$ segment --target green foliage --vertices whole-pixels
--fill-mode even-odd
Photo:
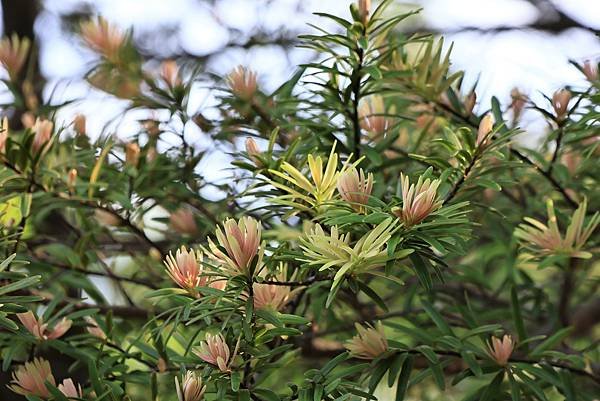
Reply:
[[[3,371],[33,376],[38,389],[10,387],[30,399],[163,400],[262,400],[269,401],[462,399],[467,400],[594,400],[600,392],[598,333],[598,207],[598,79],[591,76],[589,88],[571,88],[540,106],[520,97],[511,105],[513,117],[526,105],[547,121],[549,128],[539,146],[526,149],[518,139],[518,117],[510,122],[496,97],[473,113],[476,87],[464,92],[461,71],[455,71],[440,39],[420,35],[407,37],[395,29],[414,13],[395,15],[386,0],[371,11],[364,0],[351,7],[352,20],[319,13],[338,28],[300,37],[302,46],[315,52],[316,60],[300,67],[290,80],[272,93],[261,91],[255,73],[240,67],[225,77],[213,77],[198,67],[165,61],[159,73],[148,71],[130,36],[101,19],[82,26],[82,36],[101,57],[88,76],[89,83],[130,103],[130,110],[156,112],[126,144],[110,135],[90,139],[80,121],[64,127],[56,126],[52,107],[23,110],[21,86],[5,81],[16,102],[8,107],[40,117],[35,124],[23,128],[2,126],[0,184],[1,248],[6,259],[0,265],[0,347]],[[231,181],[215,183],[204,177],[202,165],[209,153],[188,143],[191,127],[232,155]],[[222,116],[211,121],[188,104],[195,83],[214,82]],[[50,361],[50,376],[28,371],[35,357]]]

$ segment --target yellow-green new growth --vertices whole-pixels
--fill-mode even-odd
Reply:
[[[340,234],[336,226],[331,227],[330,234],[325,233],[322,227],[317,224],[301,241],[301,247],[304,253],[305,261],[312,265],[321,266],[320,271],[334,267],[338,268],[333,281],[337,282],[346,274],[357,274],[364,273],[384,265],[388,260],[386,245],[397,228],[396,221],[389,217],[358,240],[352,247],[350,234]]]
[[[515,236],[522,241],[522,245],[527,248],[540,255],[559,254],[564,254],[573,257],[586,259],[592,257],[591,252],[581,251],[585,244],[600,222],[600,214],[597,212],[593,215],[586,226],[584,228],[584,222],[587,206],[587,201],[585,198],[574,213],[572,217],[564,238],[559,229],[552,200],[547,200],[547,208],[548,220],[546,225],[537,220],[527,217],[524,219],[529,225],[521,223],[515,231]]]
[[[375,359],[388,350],[388,343],[384,333],[383,326],[379,320],[374,326],[368,325],[365,327],[357,323],[355,323],[357,334],[345,343],[345,347],[354,358],[371,360]]]
[[[311,181],[305,176],[306,175],[286,161],[281,166],[282,171],[274,170],[268,170],[273,174],[287,181],[288,185],[271,180],[271,184],[277,188],[289,194],[280,196],[274,201],[284,205],[290,206],[299,211],[307,211],[311,212],[317,210],[326,203],[332,200],[335,192],[339,176],[351,166],[349,163],[350,157],[342,166],[341,170],[337,171],[338,155],[335,151],[335,143],[323,170],[323,158],[319,156],[308,155],[308,165]],[[360,160],[351,165],[355,166]]]

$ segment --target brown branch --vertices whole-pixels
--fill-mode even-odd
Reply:
[[[552,185],[563,197],[569,206],[575,209],[578,207],[578,203],[573,199],[554,177],[543,169],[533,161],[519,151],[511,147],[510,149],[510,153],[517,157],[521,161],[527,164],[549,181]],[[472,128],[477,129],[478,125],[470,119],[462,115],[446,105],[439,103],[435,103],[435,106],[450,114],[459,120]]]
[[[475,164],[478,159],[477,155],[474,155],[472,159],[465,169],[458,181],[454,184],[442,203],[446,204],[454,198],[458,192],[461,186],[463,185]]]
[[[567,115],[561,120],[557,119],[558,131],[555,148],[550,162],[546,170],[547,174],[551,174],[561,148],[563,138],[565,131],[564,125],[567,120],[578,107],[583,99],[584,99],[584,95],[580,95],[577,100],[575,104],[569,109]],[[585,95],[589,94],[591,89],[590,87],[585,93]]]
[[[61,307],[66,305],[72,306],[75,310],[98,309],[103,313],[111,312],[115,316],[130,319],[128,318],[137,319],[148,319],[153,314],[152,310],[142,308],[134,306],[124,306],[110,305],[92,304],[81,302],[72,302],[77,300],[66,299],[60,303]]]
[[[166,257],[166,254],[159,244],[154,242],[146,235],[144,231],[131,222],[129,219],[125,218],[108,206],[98,204],[97,201],[72,198],[62,193],[55,193],[50,191],[41,184],[36,181],[34,176],[27,177],[27,175],[16,167],[4,159],[3,162],[4,166],[8,168],[17,174],[29,180],[32,190],[35,188],[52,196],[59,199],[75,202],[82,206],[102,210],[110,214],[119,220],[120,224],[124,225],[145,243],[147,244],[150,249],[154,248],[160,252],[162,258]]]
[[[589,378],[596,383],[600,384],[600,376],[582,369],[568,365],[562,362],[548,361],[543,361],[512,356],[509,360],[509,363],[525,363],[534,365],[544,363],[554,368],[567,370],[577,375]],[[306,348],[302,347],[302,355],[309,358],[333,358],[347,351],[343,348],[322,349],[316,348],[311,342],[306,344]],[[439,356],[444,356],[452,358],[456,358],[462,360],[462,356],[459,352],[436,349],[432,351]],[[419,350],[409,349],[407,350],[397,350],[398,353],[408,353],[422,357],[422,354]],[[417,362],[414,367],[421,368],[426,368],[430,365],[423,359],[422,363]],[[446,370],[447,373],[459,372],[462,368],[458,369],[451,369],[451,372]]]
[[[517,150],[513,148],[510,148],[510,152],[520,160],[529,165],[536,171],[548,180],[551,184],[563,197],[569,206],[575,209],[578,207],[578,203],[574,200],[555,178],[548,172],[544,171],[541,167]],[[591,214],[595,211],[590,211]]]
[[[47,264],[51,266],[62,270],[69,271],[77,272],[88,275],[92,275],[106,277],[119,281],[127,282],[147,287],[151,289],[158,289],[159,287],[155,284],[149,281],[141,279],[137,279],[132,277],[128,277],[122,276],[116,274],[111,271],[106,271],[104,272],[88,270],[81,268],[75,268],[71,266],[62,264],[53,261],[39,260],[39,262]]]
[[[359,108],[361,85],[363,62],[364,56],[363,49],[357,48],[358,61],[356,67],[352,72],[351,81],[353,98],[352,101],[352,107],[351,116],[353,129],[352,144],[353,153],[358,160],[360,157],[360,148],[361,128],[360,123]]]

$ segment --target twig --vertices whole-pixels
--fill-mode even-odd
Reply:
[[[296,287],[307,286],[316,282],[323,281],[328,281],[333,279],[329,277],[325,277],[317,278],[316,276],[303,281],[284,281],[264,280],[258,284],[265,284],[279,286],[285,286]]]
[[[561,120],[557,122],[558,127],[558,131],[555,148],[553,154],[552,158],[550,162],[546,171],[549,175],[551,173],[560,151],[565,129],[564,124],[565,122],[577,108],[585,96],[581,95],[573,106],[569,110],[566,116]],[[586,95],[590,92],[591,88],[584,93]]]
[[[478,159],[477,155],[474,155],[472,159],[457,182],[453,186],[450,191],[447,195],[443,202],[445,204],[455,197],[458,191],[465,181],[475,164]]]
[[[40,261],[40,262],[49,264],[53,267],[63,270],[77,272],[88,275],[93,275],[97,276],[108,277],[114,280],[122,281],[140,285],[145,286],[151,289],[158,289],[159,287],[151,282],[150,281],[128,277],[118,275],[112,272],[103,272],[88,270],[81,268],[74,268],[70,266],[54,262],[44,261]]]
[[[135,234],[139,237],[151,248],[155,248],[161,253],[161,257],[164,258],[166,254],[159,245],[152,241],[140,228],[133,224],[130,220],[123,217],[118,213],[109,207],[97,204],[95,201],[88,201],[81,199],[74,199],[69,197],[65,197],[64,194],[56,193],[51,192],[42,185],[35,181],[35,178],[32,174],[29,178],[30,182],[30,193],[35,187],[50,195],[65,200],[74,201],[80,204],[80,205],[102,210],[112,215],[118,219],[120,223],[126,226]],[[24,177],[24,173],[20,171],[17,167],[5,160],[4,159],[3,164],[10,169],[19,175]]]
[[[142,308],[134,306],[103,305],[101,304],[91,304],[83,302],[77,299],[65,298],[58,304],[62,307],[65,306],[72,306],[75,310],[98,309],[104,314],[110,312],[115,316],[131,319],[131,318],[140,319],[148,319],[148,317],[154,313],[152,310]],[[46,299],[42,302],[50,302],[51,299]]]
[[[570,258],[568,265],[565,271],[563,276],[563,280],[562,284],[560,288],[560,296],[558,306],[558,313],[561,323],[565,327],[569,325],[570,318],[569,309],[570,300],[573,293],[574,288],[575,284],[575,271],[577,263],[575,258]]]
[[[559,151],[560,151],[562,141],[564,133],[564,128],[562,124],[560,124],[558,130],[558,131],[555,148],[550,162],[547,169],[546,168],[546,173],[551,174],[555,163],[557,159]]]
[[[550,174],[542,169],[534,162],[517,150],[513,148],[510,148],[510,152],[520,160],[529,165],[549,181],[552,185],[563,197],[570,207],[576,209],[578,205],[554,177]],[[477,125],[468,118],[455,111],[446,105],[440,103],[436,103],[437,107],[451,114],[471,127],[477,129]]]
[[[122,358],[126,359],[130,358],[135,360],[145,365],[154,371],[158,370],[158,367],[154,364],[151,363],[147,361],[142,358],[130,353],[129,352],[118,345],[107,340],[106,345],[107,346],[116,350],[122,353]]]
[[[520,160],[528,164],[548,180],[552,185],[563,197],[570,207],[575,209],[578,207],[578,203],[574,200],[560,184],[551,174],[547,172],[542,169],[534,162],[514,148],[510,148],[510,152]]]
[[[362,65],[364,56],[362,48],[357,48],[358,60],[358,64],[352,75],[352,89],[353,95],[352,112],[351,116],[353,125],[353,151],[356,158],[360,158],[360,153],[361,131],[359,113],[359,105],[360,97]]]

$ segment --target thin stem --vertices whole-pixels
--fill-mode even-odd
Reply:
[[[567,114],[564,118],[557,122],[558,126],[558,132],[556,142],[556,146],[554,150],[552,158],[546,171],[549,175],[551,173],[560,151],[565,129],[564,126],[566,122],[571,116],[571,115],[578,107],[581,102],[584,98],[584,95],[581,95],[573,106],[569,110]],[[585,92],[585,95],[589,94],[591,88]]]
[[[114,343],[108,341],[107,340],[106,345],[107,346],[114,349],[118,351],[122,354],[122,358],[124,359],[128,359],[129,358],[137,361],[145,365],[151,369],[152,370],[157,372],[158,368],[155,364],[153,364],[147,361],[142,358],[130,353],[118,345]]]
[[[510,152],[520,160],[533,168],[551,183],[554,188],[561,194],[569,206],[575,209],[578,207],[578,203],[574,201],[572,197],[567,192],[551,174],[542,169],[534,162],[526,156],[514,148],[510,148]],[[479,127],[470,119],[453,110],[449,107],[440,103],[436,103],[437,107],[449,113],[464,123],[468,124],[471,127],[476,129]]]
[[[555,149],[554,150],[553,155],[547,169],[546,168],[546,173],[551,174],[555,163],[559,154],[563,137],[564,133],[564,127],[562,121],[559,125],[556,141]]]
[[[576,374],[588,377],[589,378],[598,383],[600,383],[600,377],[594,374],[588,372],[582,369],[570,366],[560,362],[545,361],[543,362],[555,368],[558,368],[568,370]],[[508,362],[518,363],[539,364],[541,361],[525,358],[515,357],[511,357]],[[434,349],[433,351],[437,354],[451,357],[462,358],[461,353],[453,351],[441,350]],[[416,354],[421,354],[421,352],[417,350],[408,350],[404,352]]]
[[[11,254],[17,252],[20,243],[29,217],[32,211],[28,210],[26,215],[21,217],[21,220],[17,229],[18,231],[13,247]],[[29,178],[29,184],[25,195],[31,196],[36,185],[35,178],[35,168],[32,168],[31,174]],[[7,266],[7,271],[10,271],[10,266],[11,265]]]
[[[462,185],[463,185],[475,164],[478,159],[477,155],[474,155],[472,159],[457,182],[455,183],[443,202],[445,204],[455,197],[459,190]]]
[[[125,218],[108,206],[99,205],[94,201],[89,201],[81,199],[74,199],[70,197],[65,197],[65,195],[60,193],[57,194],[52,192],[36,181],[33,175],[29,177],[30,185],[29,183],[30,193],[36,188],[43,192],[60,199],[74,201],[83,206],[102,210],[112,215],[118,219],[121,224],[127,227],[151,248],[156,248],[161,254],[162,259],[167,255],[161,248],[160,246],[155,243],[146,235],[144,231],[135,225],[128,219]],[[22,177],[24,174],[15,166],[4,160],[3,164],[10,169]]]
[[[358,59],[358,64],[353,72],[351,81],[353,97],[352,110],[353,137],[352,144],[353,152],[358,159],[360,156],[360,152],[361,132],[359,110],[362,68],[364,54],[363,53],[363,49],[359,48],[357,49]]]
[[[517,150],[511,147],[510,152],[520,160],[528,164],[534,168],[534,170],[538,172],[548,180],[552,185],[563,197],[569,206],[575,209],[579,206],[577,202],[567,193],[566,189],[562,187],[558,181],[549,173],[543,170],[534,162]],[[592,211],[589,212],[593,213]]]
[[[328,281],[332,279],[331,277],[325,277],[317,278],[316,276],[303,281],[284,281],[264,280],[258,284],[265,284],[279,286],[285,286],[296,287],[307,286],[316,282],[323,281]]]
[[[49,264],[53,267],[63,270],[77,272],[88,275],[93,275],[97,276],[108,277],[114,280],[122,281],[144,286],[153,289],[158,289],[159,287],[151,282],[146,280],[129,277],[121,276],[116,274],[111,271],[110,272],[106,271],[104,272],[88,270],[81,268],[76,268],[66,265],[61,264],[54,262],[44,261],[40,261],[40,262]]]
[[[569,312],[569,308],[570,300],[572,296],[575,285],[575,271],[577,264],[575,258],[570,258],[568,265],[563,275],[563,281],[560,288],[560,297],[558,305],[558,312],[561,323],[565,327],[569,325],[570,317]]]

